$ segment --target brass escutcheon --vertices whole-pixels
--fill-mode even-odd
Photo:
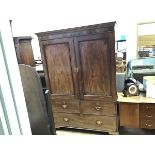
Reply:
[[[102,123],[102,121],[98,120],[96,122],[97,125],[101,125]]]
[[[65,117],[64,120],[66,122],[70,121],[69,120],[69,119]]]
[[[101,110],[102,107],[101,106],[97,106],[94,108],[98,111]]]
[[[65,110],[68,106],[67,104],[63,104],[62,106]]]

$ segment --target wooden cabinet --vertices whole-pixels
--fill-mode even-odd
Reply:
[[[35,62],[31,43],[32,38],[28,36],[23,36],[25,37],[16,37],[12,38],[14,39],[15,48],[17,57],[18,64],[24,64],[29,65],[33,67],[35,66]]]
[[[114,29],[115,21],[110,23],[106,23],[75,28],[63,30],[58,30],[49,32],[45,32],[37,33],[39,39],[41,51],[45,74],[46,82],[47,86],[51,93],[52,104],[55,120],[56,127],[68,127],[88,129],[112,132],[117,132],[117,109],[115,103],[117,99],[116,86],[116,77],[115,73],[116,69],[115,64],[115,50],[114,46],[115,42],[115,36]],[[94,122],[90,121],[94,119]]]
[[[118,94],[119,111],[120,125],[121,126],[123,126],[133,128],[142,128],[151,129],[155,129],[155,99],[151,98],[147,98],[142,96],[124,97],[121,96],[123,95]]]
[[[144,104],[140,106],[140,128],[144,128],[155,129],[155,105],[153,104]]]

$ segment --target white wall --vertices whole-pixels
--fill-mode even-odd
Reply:
[[[33,38],[34,36],[33,45],[35,57],[38,57],[39,53],[39,49],[38,42],[37,38],[34,33],[44,31],[73,27],[106,22],[113,21],[117,21],[116,30],[116,39],[120,37],[120,35],[125,34],[127,41],[127,47],[129,55],[127,55],[128,59],[134,58],[136,55],[136,35],[137,37],[136,23],[140,21],[153,20],[155,19],[154,14],[154,5],[153,0],[147,0],[146,2],[138,0],[134,1],[126,0],[127,1],[121,0],[61,0],[44,0],[40,1],[30,0],[23,1],[19,0],[10,1],[8,0],[4,0],[4,5],[0,10],[6,13],[1,13],[14,21],[12,23],[13,27],[13,32],[14,36],[31,35]]]
[[[154,19],[153,23],[144,24],[140,25],[138,25],[138,35],[148,35],[155,34],[155,21]]]

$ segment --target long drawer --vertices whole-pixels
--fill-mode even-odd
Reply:
[[[71,127],[85,129],[95,130],[102,131],[117,131],[117,119],[116,117],[102,116],[85,115],[75,114],[58,113],[54,113],[54,120],[56,128],[59,127]]]
[[[75,113],[80,113],[79,106],[79,101],[77,100],[52,100],[52,108],[53,112],[60,112]]]
[[[80,107],[82,114],[89,114],[104,115],[112,116],[115,115],[117,113],[116,110],[116,104],[110,103],[104,103],[100,101],[81,101],[80,106]]]
[[[155,105],[153,104],[140,104],[140,128],[142,128],[155,129]]]

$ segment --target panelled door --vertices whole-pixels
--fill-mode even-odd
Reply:
[[[105,34],[90,35],[86,36],[82,36],[74,38],[75,49],[76,53],[78,68],[79,73],[78,74],[79,84],[80,94],[80,98],[86,100],[101,100],[109,102],[113,101],[112,100],[112,82],[111,84],[112,79],[111,77],[113,70],[112,72],[112,67],[115,67],[111,65],[111,54],[113,51],[111,53],[112,48],[109,46],[110,44],[108,33],[103,33]]]
[[[55,99],[73,99],[77,98],[78,94],[78,88],[76,76],[76,65],[75,54],[74,50],[73,39],[71,38],[64,38],[62,39],[56,39],[48,41],[43,41],[43,46],[42,46],[44,53],[43,59],[47,59],[43,62],[46,62],[45,66],[46,78],[49,91],[50,90],[52,98]]]

